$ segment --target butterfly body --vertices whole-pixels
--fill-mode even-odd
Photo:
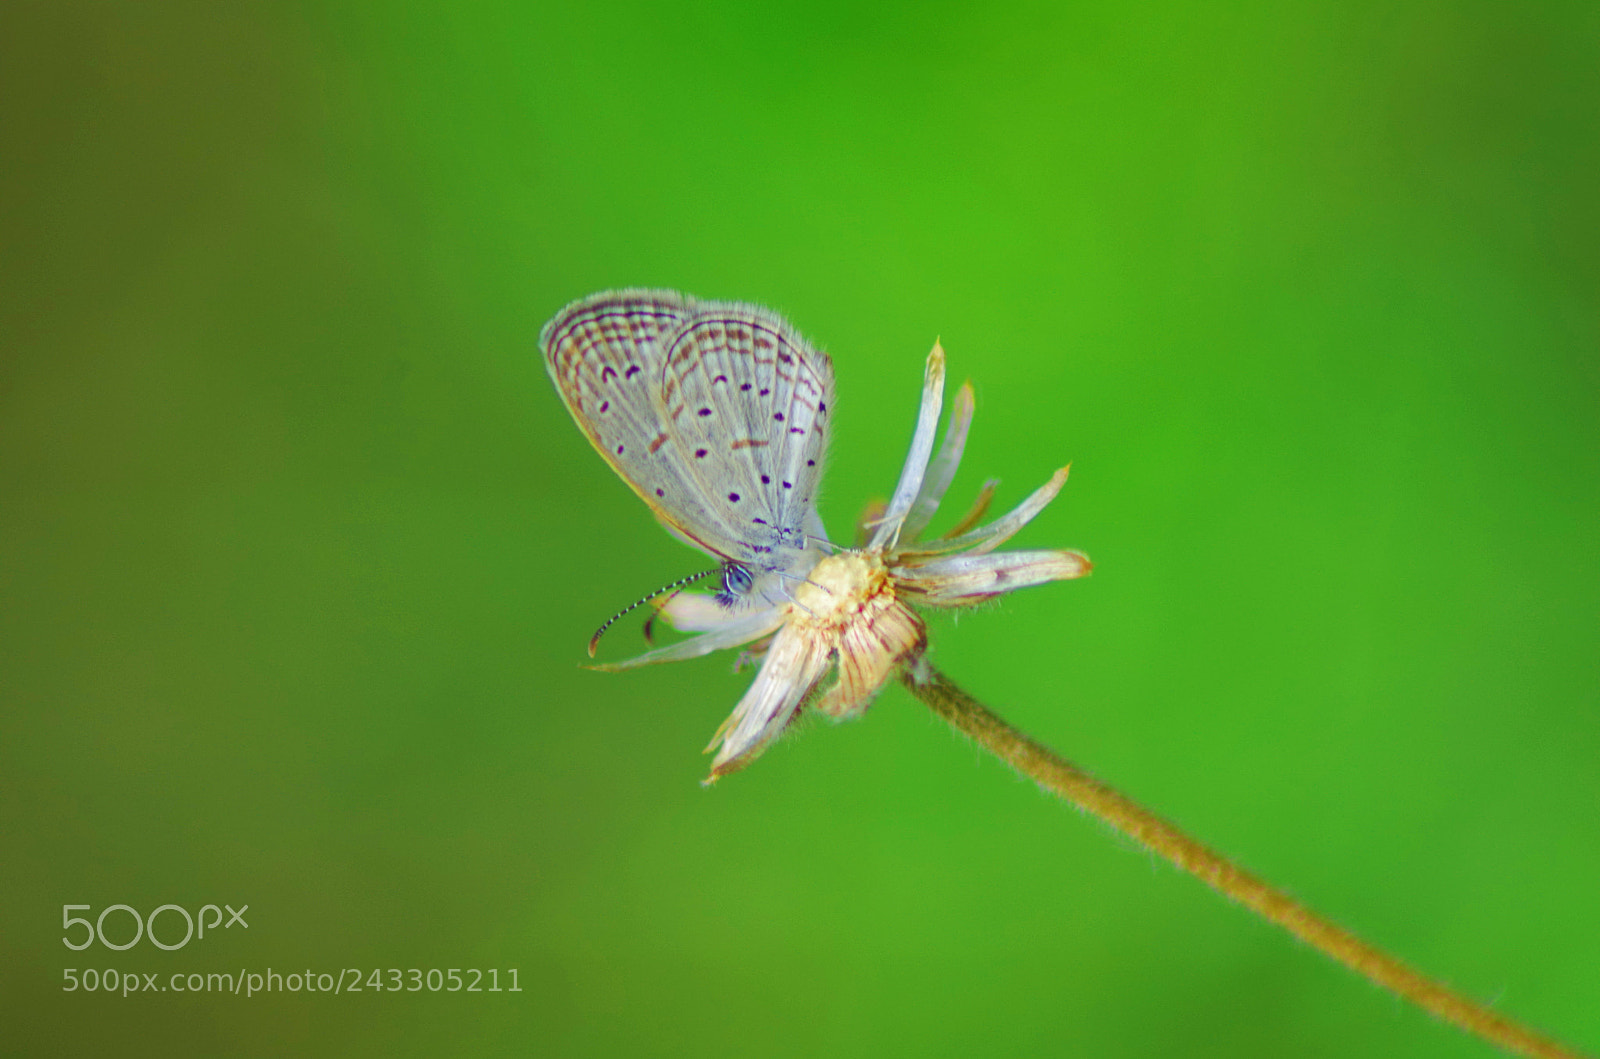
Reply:
[[[700,301],[675,292],[635,289],[595,294],[565,307],[540,333],[548,371],[574,420],[598,451],[672,533],[724,563],[720,602],[726,607],[775,604],[790,597],[793,582],[802,579],[823,553],[825,534],[815,508],[834,393],[831,362],[776,313],[743,303]]]

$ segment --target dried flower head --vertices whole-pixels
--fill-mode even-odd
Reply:
[[[939,608],[967,607],[1023,587],[1083,576],[1092,568],[1087,556],[1072,550],[993,551],[1040,513],[1060,491],[1069,473],[1065,466],[1008,515],[973,529],[986,512],[995,483],[986,482],[974,507],[951,532],[930,540],[921,539],[957,469],[975,406],[970,383],[959,390],[937,456],[934,447],[943,398],[945,367],[943,349],[936,343],[928,358],[921,407],[908,458],[890,501],[863,517],[860,546],[823,556],[787,598],[751,609],[730,608],[709,594],[675,594],[657,608],[675,628],[700,634],[623,662],[596,667],[610,671],[686,659],[757,641],[761,662],[756,679],[706,749],[718,749],[708,782],[750,764],[808,704],[836,720],[859,715],[900,667],[918,667],[927,646],[926,626],[912,605]],[[833,684],[816,694],[830,669],[837,669]]]

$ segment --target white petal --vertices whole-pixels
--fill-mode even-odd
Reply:
[[[702,632],[714,630],[742,620],[748,616],[748,611],[720,603],[715,595],[699,592],[677,592],[657,608],[657,612],[675,629],[685,632]]]
[[[774,639],[755,681],[714,737],[708,751],[720,741],[721,748],[713,762],[710,780],[742,768],[751,762],[785,728],[796,711],[825,672],[829,661],[830,647],[821,638],[798,629],[793,625],[785,625]]]
[[[1087,557],[1075,550],[1006,552],[998,554],[964,554],[921,565],[892,570],[896,583],[911,601],[933,606],[957,606],[976,603],[999,594],[1052,581],[1076,578],[1087,574],[1092,566]]]
[[[788,606],[784,605],[748,613],[713,630],[680,642],[650,651],[631,659],[616,663],[597,664],[586,668],[609,672],[630,669],[646,665],[680,661],[702,656],[711,652],[744,644],[772,632],[784,622],[788,615]]]
[[[959,551],[981,554],[991,551],[1014,535],[1043,510],[1057,496],[1067,479],[1070,466],[1059,469],[1046,484],[1038,489],[1013,511],[989,524],[959,536],[925,542],[902,549],[902,555],[938,554]]]
[[[939,452],[930,466],[920,490],[902,527],[901,539],[908,541],[914,540],[933,518],[958,468],[974,412],[974,395],[971,383],[967,381],[959,390],[953,405]]]
[[[934,443],[941,409],[945,369],[943,348],[936,342],[927,359],[924,388],[918,421],[908,456],[895,491],[869,543],[868,548],[882,548],[898,540],[901,525],[920,491]]]

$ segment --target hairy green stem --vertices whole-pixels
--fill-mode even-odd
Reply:
[[[910,691],[940,716],[1029,779],[1121,831],[1164,858],[1371,981],[1508,1052],[1543,1059],[1584,1059],[1577,1053],[1455,993],[1338,926],[1244,870],[1179,829],[1006,723],[936,670],[923,665],[918,673],[905,672],[902,679]]]

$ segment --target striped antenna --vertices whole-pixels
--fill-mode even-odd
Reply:
[[[710,570],[685,577],[661,588],[620,611],[599,627],[588,644],[588,655],[594,657],[600,640],[606,631],[618,620],[635,609],[666,593],[680,588],[685,585],[705,578],[721,571],[722,566]]]

